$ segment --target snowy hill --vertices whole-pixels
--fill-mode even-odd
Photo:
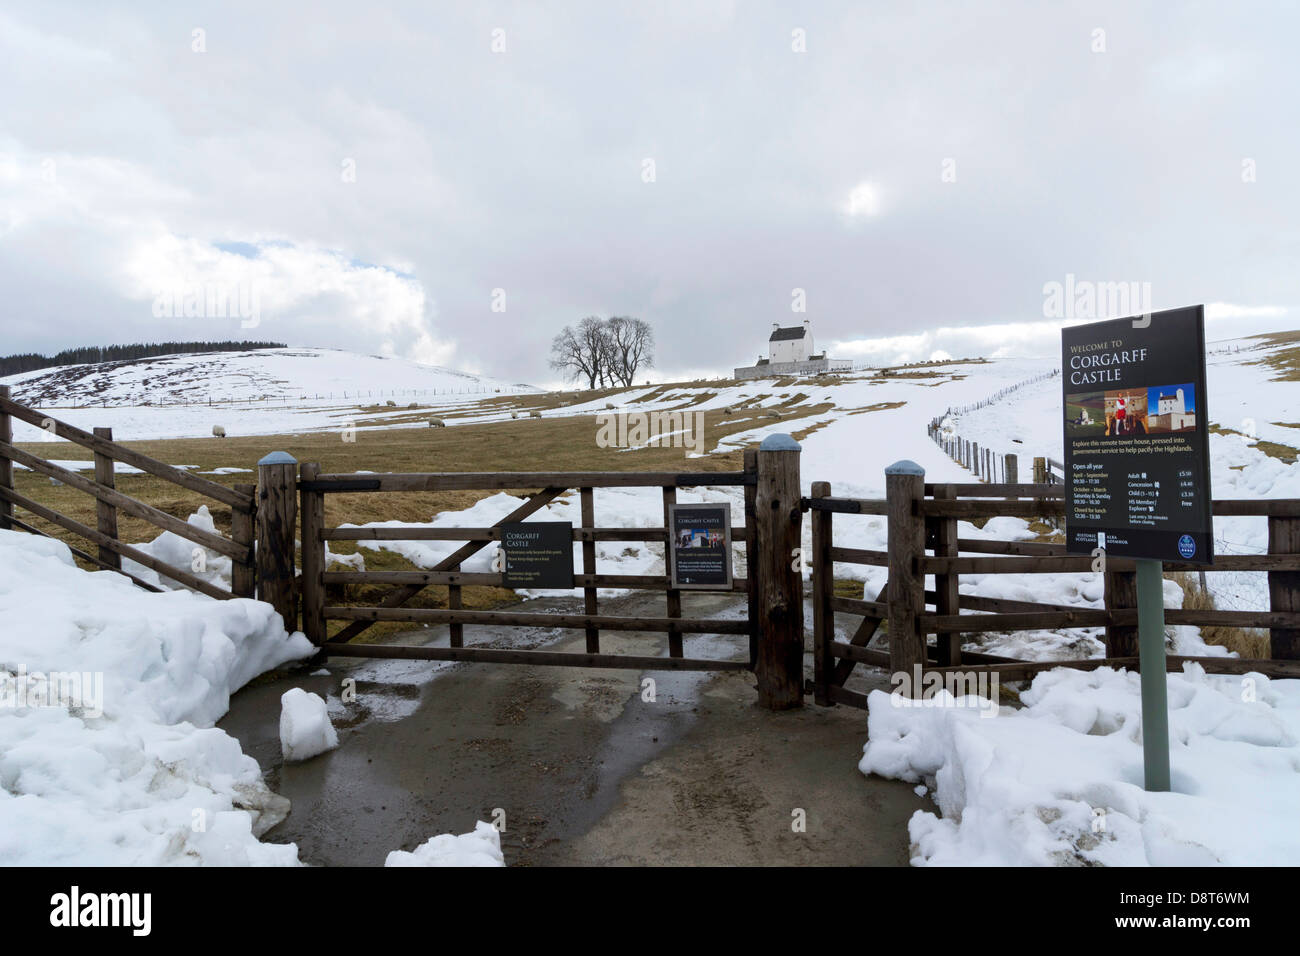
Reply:
[[[457,393],[501,394],[536,391],[533,387],[407,360],[324,349],[293,349],[288,348],[233,352],[209,352],[60,367],[0,378],[0,383],[13,386],[15,400],[50,407],[91,404],[102,406],[148,406],[203,403],[280,402],[336,398],[385,398],[397,395],[419,397]]]

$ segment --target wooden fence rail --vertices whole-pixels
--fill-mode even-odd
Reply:
[[[1134,560],[1106,557],[1103,608],[1090,608],[960,594],[961,574],[1072,574],[1097,572],[1096,558],[1069,554],[1061,544],[959,538],[958,521],[1004,516],[1064,518],[1064,492],[1061,484],[926,484],[919,466],[903,461],[886,471],[887,498],[869,503],[832,497],[829,483],[815,482],[805,505],[812,513],[813,550],[814,692],[817,703],[865,706],[865,697],[843,687],[858,662],[886,667],[895,673],[911,673],[914,666],[941,669],[987,667],[1010,679],[1065,663],[1073,667],[1129,666],[1136,657],[1137,609]],[[1213,501],[1214,515],[1267,517],[1270,543],[1267,554],[1218,556],[1211,568],[1165,561],[1166,571],[1203,570],[1208,573],[1250,571],[1268,573],[1270,608],[1255,610],[1167,609],[1167,624],[1269,629],[1272,659],[1196,658],[1209,672],[1234,673],[1254,670],[1278,676],[1300,677],[1300,500],[1220,500]],[[1069,628],[1105,628],[1105,657],[1071,662],[1019,662],[961,650],[971,634]],[[836,515],[883,512],[889,515],[888,553],[833,546],[833,523]],[[832,591],[836,562],[888,567],[888,582],[874,601],[835,598]],[[836,640],[835,613],[859,614],[863,620],[847,643]],[[882,624],[888,626],[889,651],[866,646]],[[923,587],[927,575],[934,575],[934,590]]]
[[[115,442],[110,428],[97,428],[89,433],[11,400],[9,386],[0,386],[0,527],[48,536],[52,535],[16,513],[15,508],[88,541],[97,547],[96,555],[75,547],[74,555],[98,567],[121,572],[123,557],[189,588],[219,599],[253,596],[254,532],[251,520],[257,506],[250,486],[236,485],[233,489],[174,467]],[[155,477],[232,507],[232,529],[230,537],[204,530],[118,490],[114,470],[115,461],[125,463]],[[228,557],[232,563],[232,586],[230,590],[212,584],[190,569],[175,567],[119,539],[118,512],[136,517],[163,531],[171,532],[203,549]],[[16,490],[15,463],[95,499],[96,525],[91,527]],[[12,419],[22,420],[50,434],[90,450],[93,454],[93,478],[69,469],[14,446]],[[135,575],[127,574],[137,585],[156,592],[159,588]]]
[[[325,655],[367,656],[380,645],[348,643],[378,621],[448,626],[447,647],[383,645],[382,656],[418,659],[677,669],[751,669],[756,672],[760,703],[774,709],[800,705],[803,691],[802,581],[790,558],[797,553],[801,520],[797,445],[785,435],[745,454],[741,472],[582,472],[325,474],[315,462],[303,463],[297,486],[302,527],[301,613],[303,630]],[[747,619],[688,618],[670,575],[601,574],[598,569],[596,543],[610,541],[661,543],[667,557],[673,543],[667,515],[679,488],[704,486],[743,488],[745,524],[733,529],[733,541],[744,543],[748,572],[717,591],[747,593]],[[571,488],[580,492],[581,523],[572,529],[571,540],[581,544],[581,572],[576,567],[572,585],[583,594],[583,614],[464,609],[462,591],[465,586],[502,586],[502,572],[464,572],[464,561],[502,536],[505,525],[527,519]],[[379,493],[448,490],[524,490],[529,496],[520,506],[490,527],[443,528],[411,527],[362,528],[325,524],[325,496],[338,493]],[[375,572],[326,570],[325,544],[332,541],[455,541],[462,545],[428,570]],[[466,626],[570,628],[585,632],[585,654],[465,646]],[[661,488],[665,521],[659,529],[597,526],[597,488]],[[665,612],[661,617],[600,614],[598,588],[663,591]],[[688,634],[748,635],[748,659],[741,661],[686,658],[682,638]],[[600,652],[600,631],[661,631],[667,636],[665,658]],[[326,586],[361,584],[392,586],[373,606],[359,607],[326,602]],[[407,602],[433,584],[448,588],[446,608],[412,608]],[[331,637],[329,621],[349,622]]]
[[[1064,517],[1064,488],[1054,477],[1059,463],[1041,458],[1033,484],[1018,482],[1014,455],[997,464],[984,448],[967,456],[981,481],[927,484],[919,466],[901,461],[886,471],[886,498],[835,497],[826,482],[813,482],[810,498],[799,498],[799,446],[789,436],[775,435],[745,453],[741,471],[329,474],[278,451],[259,461],[257,484],[220,485],[116,443],[109,428],[86,432],[13,401],[0,386],[0,527],[47,535],[42,521],[82,538],[96,550],[72,549],[77,557],[95,566],[121,571],[124,558],[214,598],[257,597],[272,604],[290,628],[300,626],[325,655],[656,669],[753,669],[761,704],[777,710],[802,704],[804,637],[800,531],[805,510],[812,523],[813,692],[817,703],[865,706],[865,698],[844,685],[859,663],[909,672],[915,667],[943,670],[980,668],[1016,680],[1052,666],[1129,666],[1136,657],[1137,606],[1134,561],[1111,557],[1097,570],[1091,556],[1069,555],[1060,543],[959,537],[960,522],[1007,516],[1059,521]],[[646,542],[673,549],[668,514],[680,488],[739,487],[744,499],[745,525],[733,529],[733,540],[744,545],[748,571],[719,592],[747,594],[745,619],[688,617],[670,574],[601,573],[597,543]],[[1270,607],[1256,610],[1169,609],[1167,623],[1268,629],[1273,659],[1197,658],[1209,671],[1300,676],[1300,500],[1214,500],[1214,516],[1259,516],[1268,520],[1268,554],[1220,556],[1207,572],[1266,572]],[[464,572],[463,563],[503,535],[503,526],[532,516],[570,489],[578,490],[581,518],[570,535],[582,554],[572,585],[582,595],[581,612],[551,613],[464,608],[463,587],[503,585],[501,572]],[[423,492],[452,490],[525,491],[527,500],[492,526],[456,528],[326,525],[327,494]],[[1105,657],[1071,662],[1028,662],[962,649],[970,634],[1065,628],[1105,628]],[[1104,572],[1103,606],[1085,607],[960,593],[961,575],[1094,573]],[[209,533],[122,491],[112,469],[118,461],[231,507],[231,535]],[[324,566],[328,541],[454,541],[460,545],[429,569],[410,571],[331,571]],[[232,588],[228,591],[120,540],[118,513],[130,515],[232,560]],[[570,628],[584,632],[585,652],[532,651],[465,645],[467,626]],[[660,488],[664,527],[630,528],[598,524],[599,488]],[[95,525],[68,517],[16,488],[16,464],[87,495],[94,500]],[[14,418],[91,450],[93,478],[57,464],[14,444]],[[378,621],[447,625],[447,647],[348,643]],[[886,583],[873,600],[836,596],[833,576],[838,563],[888,568]],[[599,588],[664,592],[663,615],[629,616],[600,613]],[[886,550],[835,545],[833,531],[838,521],[877,515],[888,519]],[[686,658],[683,637],[693,634],[748,635],[747,659]],[[601,653],[601,631],[657,631],[667,636],[664,656]],[[389,589],[371,607],[326,601],[326,587],[375,584]],[[447,587],[446,608],[412,608],[410,600],[429,586]],[[847,642],[836,639],[836,614],[861,618]],[[887,627],[888,649],[868,646],[882,627]],[[1178,562],[1165,562],[1167,571],[1201,569]],[[302,574],[298,577],[296,542],[300,535]],[[345,622],[331,637],[329,621]],[[158,587],[128,573],[143,588]]]

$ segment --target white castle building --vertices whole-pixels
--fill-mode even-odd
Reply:
[[[1196,427],[1195,412],[1187,413],[1184,389],[1178,388],[1172,393],[1161,392],[1158,396],[1157,407],[1157,414],[1149,420],[1148,430],[1155,429],[1171,431],[1180,431]]]
[[[784,375],[802,375],[851,370],[852,364],[851,360],[837,360],[828,358],[825,353],[818,354],[814,353],[814,342],[810,321],[806,319],[800,326],[784,327],[774,322],[768,342],[768,356],[759,356],[756,365],[734,369],[734,376],[738,379],[748,379]]]

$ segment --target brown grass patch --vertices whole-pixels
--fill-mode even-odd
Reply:
[[[1289,348],[1277,351],[1247,364],[1263,366],[1273,372],[1273,381],[1300,381],[1300,348]],[[1278,333],[1268,333],[1252,337],[1263,339],[1268,347],[1300,342],[1300,331],[1291,331]]]
[[[1232,627],[1214,625],[1199,627],[1201,638],[1208,644],[1224,647],[1246,659],[1269,659],[1271,655],[1270,636],[1267,630]],[[1198,575],[1182,572],[1167,572],[1164,577],[1177,583],[1183,591],[1183,609],[1208,611],[1217,609],[1212,596],[1200,588]]]
[[[1253,442],[1247,447],[1258,450],[1268,456],[1276,458],[1287,464],[1294,464],[1300,456],[1300,450],[1287,445],[1260,439]],[[1216,424],[1210,424],[1206,429],[1212,434],[1232,434],[1248,438],[1253,437],[1241,431]]]

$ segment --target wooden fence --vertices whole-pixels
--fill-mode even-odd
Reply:
[[[233,489],[164,463],[112,441],[111,428],[97,428],[89,433],[11,400],[9,386],[0,386],[0,529],[16,529],[50,537],[32,523],[32,517],[19,517],[17,509],[69,532],[96,546],[96,554],[73,546],[74,555],[96,566],[126,574],[138,585],[154,592],[163,589],[121,569],[124,557],[180,584],[215,598],[251,597],[255,594],[254,519],[256,508],[253,485],[235,485]],[[232,508],[232,526],[230,537],[204,530],[117,490],[113,464],[118,461]],[[200,577],[189,569],[175,567],[121,540],[118,533],[118,511],[144,520],[163,531],[170,531],[202,548],[229,557],[232,563],[232,587],[229,591]],[[96,527],[91,527],[16,491],[13,466],[20,465],[93,497],[96,502]],[[93,452],[93,479],[14,446],[12,420],[18,419]]]
[[[911,675],[913,668],[997,672],[1002,680],[1021,680],[1050,667],[1138,666],[1135,561],[1116,557],[1105,558],[1104,607],[1096,609],[962,594],[959,588],[961,574],[1062,574],[1094,571],[1095,557],[1068,554],[1063,544],[959,538],[959,522],[1003,516],[1064,519],[1064,490],[1060,484],[925,484],[923,471],[911,462],[900,462],[886,471],[886,499],[833,498],[829,483],[815,482],[805,505],[811,512],[813,547],[814,696],[820,704],[844,703],[865,708],[865,696],[843,686],[857,663],[864,663]],[[1268,573],[1270,608],[1249,611],[1167,609],[1166,624],[1269,629],[1272,660],[1169,656],[1171,670],[1194,660],[1210,672],[1233,673],[1256,671],[1273,676],[1300,677],[1300,499],[1279,500],[1215,500],[1215,516],[1263,516],[1268,519],[1269,553],[1260,555],[1219,555],[1207,572],[1260,571]],[[1106,657],[1074,661],[1022,661],[962,649],[968,634],[1073,628],[1105,628]],[[841,548],[833,545],[833,522],[837,514],[888,516],[886,551]],[[839,563],[888,567],[888,582],[873,602],[834,596],[834,567]],[[847,643],[836,639],[835,613],[859,614],[863,619]],[[883,623],[888,627],[888,650],[867,647]],[[1203,570],[1195,565],[1165,561],[1165,571]],[[934,591],[923,587],[927,575],[935,575]]]
[[[803,619],[800,575],[783,557],[798,548],[801,520],[797,444],[768,441],[759,450],[746,452],[743,471],[694,473],[652,472],[322,474],[317,463],[304,463],[299,484],[302,537],[301,607],[304,633],[327,655],[677,670],[756,670],[760,704],[777,709],[802,704]],[[681,590],[672,588],[669,575],[603,574],[597,566],[597,541],[658,542],[673,547],[667,515],[680,487],[743,487],[746,526],[733,530],[733,541],[744,541],[748,577],[735,579],[729,590],[748,594],[748,614],[744,620],[683,617]],[[464,572],[461,564],[501,536],[503,526],[534,515],[568,490],[580,494],[581,524],[572,528],[572,539],[582,545],[582,570],[573,577],[584,596],[583,614],[464,609],[461,590],[468,585],[503,586],[501,572]],[[432,528],[426,526],[332,527],[324,525],[325,497],[330,494],[423,492],[453,490],[529,490],[524,503],[490,527]],[[324,567],[326,542],[335,541],[456,541],[465,543],[430,569],[418,571],[329,571]],[[585,633],[585,653],[569,653],[466,646],[464,628],[485,625],[580,629]],[[598,488],[660,487],[665,519],[663,528],[602,527],[596,523]],[[351,644],[352,640],[378,620],[448,626],[448,646]],[[645,618],[599,613],[598,588],[664,591],[665,615]],[[748,635],[750,651],[746,660],[687,658],[683,650],[684,633]],[[601,653],[601,630],[665,632],[667,657]],[[391,585],[391,590],[373,607],[326,604],[326,586],[350,584]],[[407,603],[431,584],[448,587],[447,608],[410,608]],[[349,622],[335,636],[327,637],[330,620]]]
[[[804,614],[800,559],[802,512],[812,513],[813,692],[818,703],[865,706],[865,697],[844,685],[859,662],[910,674],[913,668],[994,672],[1006,680],[1022,679],[1049,667],[1137,666],[1135,563],[1107,557],[1103,608],[1088,608],[961,594],[961,574],[1066,574],[1094,571],[1092,556],[1068,555],[1062,544],[959,537],[959,522],[1004,516],[1060,521],[1064,514],[1063,485],[1046,481],[926,484],[920,467],[903,461],[887,469],[885,499],[836,498],[827,482],[813,482],[810,498],[800,498],[799,447],[790,437],[776,434],[745,454],[741,472],[586,472],[325,474],[278,451],[259,461],[257,485],[222,486],[117,444],[107,428],[86,432],[11,400],[0,386],[0,528],[48,534],[31,522],[41,519],[90,542],[98,553],[74,548],[75,555],[96,566],[121,572],[123,557],[217,599],[254,596],[271,604],[291,630],[300,626],[325,655],[648,669],[754,670],[761,704],[775,710],[799,706],[803,700]],[[743,620],[688,617],[668,575],[603,574],[597,564],[597,541],[640,541],[672,546],[667,515],[679,487],[743,488],[745,523],[733,536],[744,544],[747,570],[729,589],[746,594],[747,614]],[[1217,500],[1215,516],[1263,516],[1268,520],[1269,554],[1219,556],[1208,572],[1266,571],[1270,607],[1246,611],[1170,609],[1167,624],[1269,629],[1272,660],[1169,657],[1171,668],[1195,659],[1209,671],[1300,677],[1300,500]],[[581,523],[571,531],[582,552],[582,569],[573,582],[583,593],[582,614],[464,609],[463,587],[502,584],[501,573],[465,573],[462,564],[501,535],[503,525],[530,517],[570,489],[580,495]],[[343,528],[324,524],[327,494],[423,492],[527,490],[526,501],[491,527],[435,528],[424,526]],[[1104,627],[1106,657],[1079,661],[1019,661],[963,649],[967,634]],[[204,531],[116,489],[112,466],[119,461],[232,508],[230,536]],[[463,543],[432,569],[415,571],[331,571],[324,566],[328,541],[447,540]],[[232,590],[227,590],[119,540],[117,513],[132,515],[232,560]],[[466,644],[466,628],[480,626],[578,629],[586,636],[584,652],[534,651]],[[633,528],[598,525],[598,488],[660,488],[665,518],[663,527]],[[95,498],[97,521],[93,528],[16,491],[13,466],[20,465]],[[92,479],[15,447],[14,418],[92,451],[95,473]],[[447,646],[350,643],[377,621],[448,625]],[[889,520],[884,551],[834,546],[835,516],[878,515]],[[600,613],[598,588],[662,591],[665,614],[648,618]],[[838,597],[833,588],[837,563],[888,568],[887,583],[874,600]],[[684,634],[745,634],[750,647],[743,661],[685,657]],[[601,631],[657,631],[666,634],[666,656],[612,654],[601,651]],[[372,607],[326,603],[327,585],[390,585],[388,593]],[[448,587],[447,608],[409,608],[410,599],[431,585]],[[848,642],[836,639],[835,614],[862,618]],[[868,646],[882,626],[888,629],[888,649]],[[296,541],[302,541],[302,575],[297,575]],[[1167,571],[1201,569],[1169,561]],[[135,575],[127,575],[143,588],[160,589]],[[347,622],[331,638],[328,622]]]
[[[945,421],[952,417],[987,407],[1023,388],[1060,375],[1059,369],[1053,369],[1037,376],[1004,388],[983,400],[948,410],[927,423],[927,435],[951,458],[985,482],[1014,484],[1019,482],[1018,467],[1019,453],[997,453],[987,446],[981,447],[978,442],[963,438],[952,428],[945,428]],[[1033,483],[1064,483],[1064,465],[1048,457],[1034,457]]]

